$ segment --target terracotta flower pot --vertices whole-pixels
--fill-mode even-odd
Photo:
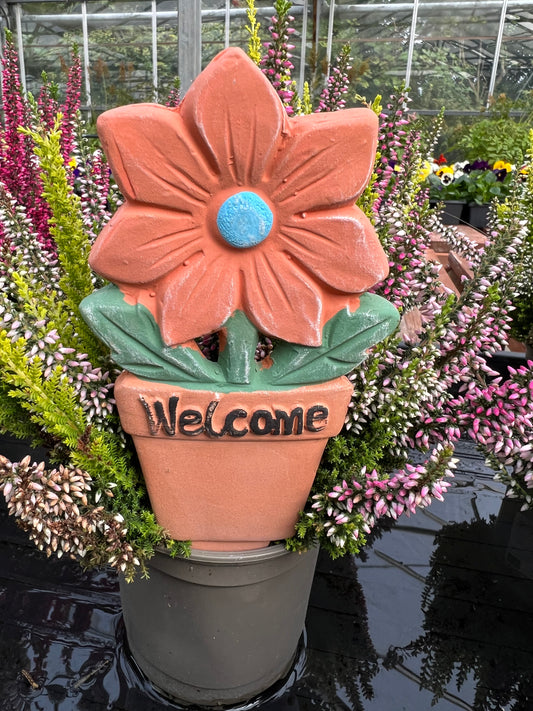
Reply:
[[[337,434],[342,427],[352,392],[351,382],[344,376],[322,384],[285,390],[263,391],[209,392],[142,380],[124,371],[115,384],[115,396],[123,428],[132,435],[145,479],[152,507],[158,522],[176,540],[192,540],[194,548],[209,550],[242,550],[260,548],[271,542],[292,536],[299,511],[303,509],[308,496],[328,438]]]

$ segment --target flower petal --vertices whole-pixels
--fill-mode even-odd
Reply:
[[[101,232],[91,250],[89,261],[91,267],[96,272],[111,281],[132,284],[147,284],[167,274],[203,248],[206,243],[201,231],[199,220],[187,213],[182,213],[126,203],[117,212]]]
[[[159,284],[157,303],[158,321],[164,342],[170,345],[176,345],[220,329],[236,309],[236,300],[238,273],[228,265],[227,260],[221,258],[211,261],[200,255],[195,255],[187,266],[180,267]]]
[[[113,174],[122,192],[127,199],[187,211],[207,201],[214,184],[214,177],[208,163],[197,147],[178,110],[154,104],[139,104],[119,107],[105,112],[99,117],[97,124],[100,137]]]
[[[273,187],[272,198],[279,203],[286,203],[290,211],[309,210],[347,204],[354,201],[368,183],[374,163],[377,141],[378,119],[371,109],[348,109],[343,111],[314,114],[292,119],[289,123],[290,134],[286,139],[283,153],[278,158],[273,168],[271,179]]]
[[[287,119],[280,100],[270,83],[243,51],[237,48],[228,48],[217,55],[193,83],[179,108],[185,122],[196,134],[217,170],[224,188],[234,184],[252,186],[258,184],[272,155],[277,151],[280,134],[286,130]]]
[[[257,253],[254,263],[254,267],[245,272],[244,311],[248,317],[262,333],[296,343],[315,346],[320,345],[322,337],[322,304],[319,289],[313,287],[307,275],[285,254],[271,255]]]
[[[388,261],[382,247],[371,223],[361,210],[354,206],[330,212],[308,213],[303,217],[298,214],[279,229],[285,238],[285,250],[316,277],[333,288],[348,293],[361,293],[383,279],[388,274]]]

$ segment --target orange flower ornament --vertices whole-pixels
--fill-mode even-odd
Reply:
[[[112,172],[126,200],[98,237],[90,254],[91,268],[118,286],[128,303],[146,306],[159,326],[164,343],[171,347],[220,329],[236,311],[242,311],[261,333],[306,346],[320,346],[324,324],[342,309],[357,310],[360,294],[387,275],[388,263],[371,223],[354,203],[370,178],[375,155],[378,121],[370,109],[353,109],[288,119],[279,98],[266,78],[240,49],[230,48],[220,53],[196,79],[178,109],[149,104],[130,105],[105,112],[98,120],[98,129]]]

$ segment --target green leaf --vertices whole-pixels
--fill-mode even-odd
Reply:
[[[121,291],[115,285],[108,285],[85,298],[80,305],[80,310],[88,325],[110,347],[113,360],[121,367],[144,379],[180,383],[217,383],[223,378],[219,365],[208,360],[197,350],[192,347],[184,346],[168,347],[163,341],[158,326],[149,310],[141,304],[127,304]]]
[[[222,370],[228,383],[241,384],[249,384],[256,373],[255,362],[255,353],[259,337],[258,331],[242,311],[236,310],[227,322],[221,332],[220,351],[218,363]]]
[[[264,383],[276,386],[301,385],[326,381],[347,373],[365,359],[367,350],[392,332],[399,324],[399,314],[395,307],[385,299],[373,294],[362,294],[360,301],[360,307],[352,314],[346,309],[342,310],[326,323],[323,332],[323,341],[321,346],[315,347],[297,345],[284,342],[279,344],[273,352],[274,365],[262,373]]]

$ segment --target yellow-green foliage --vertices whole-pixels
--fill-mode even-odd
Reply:
[[[357,204],[367,217],[373,221],[375,218],[373,207],[377,199],[378,195],[374,189],[377,179],[377,174],[373,172],[371,179],[358,199]],[[367,102],[364,97],[357,95],[356,99],[374,112],[379,118],[382,111],[381,96],[378,94],[372,103]],[[377,151],[374,165],[377,166],[382,155]]]
[[[301,113],[307,115],[311,114],[313,112],[313,108],[310,89],[308,81],[305,81],[303,87],[301,103]]]
[[[81,213],[80,199],[74,192],[68,180],[60,145],[60,124],[62,116],[58,113],[54,129],[48,133],[44,128],[36,129],[20,129],[22,133],[30,136],[35,146],[34,151],[39,160],[43,189],[42,193],[51,208],[50,232],[56,242],[62,273],[59,285],[65,296],[65,304],[74,322],[73,326],[85,345],[85,349],[92,361],[98,363],[104,355],[105,351],[83,320],[79,312],[79,303],[94,290],[92,275],[88,263],[88,259],[91,246],[84,229]]]
[[[247,16],[249,23],[246,28],[250,35],[248,43],[248,55],[255,64],[259,65],[261,58],[261,40],[259,34],[260,24],[256,18],[257,12],[255,5],[255,0],[246,0],[247,6]]]

